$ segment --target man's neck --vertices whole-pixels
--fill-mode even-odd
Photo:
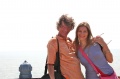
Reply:
[[[67,37],[61,36],[63,35],[58,34],[58,36],[63,38],[65,41]]]

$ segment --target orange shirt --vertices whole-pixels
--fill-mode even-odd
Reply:
[[[66,41],[62,38],[58,36],[55,36],[58,38],[59,42],[59,46],[60,60],[60,68],[63,75],[69,79],[82,79],[81,74],[80,64],[79,59],[77,59],[76,55],[72,46],[72,42],[71,42],[67,40]],[[58,49],[57,41],[56,38],[52,38],[48,43],[47,47],[48,49],[48,57],[47,64],[54,64],[56,57],[56,53]]]

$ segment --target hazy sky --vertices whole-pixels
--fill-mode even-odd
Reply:
[[[120,24],[120,0],[0,0],[0,53],[3,52],[8,52],[25,51],[23,52],[30,51],[46,51],[46,45],[49,39],[57,34],[56,26],[56,22],[57,22],[59,17],[63,14],[68,14],[73,17],[76,23],[76,27],[80,22],[87,21],[90,25],[94,36],[99,35],[102,33],[105,33],[102,36],[106,42],[112,41],[109,45],[110,49],[120,49],[120,28],[119,30]],[[75,31],[76,28],[67,35],[73,39],[74,39]]]

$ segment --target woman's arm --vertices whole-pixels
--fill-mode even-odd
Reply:
[[[102,46],[103,55],[104,54],[106,58],[106,60],[110,63],[114,62],[113,61],[113,56],[110,50],[109,49],[108,45],[106,44],[102,37],[98,36],[95,36],[97,37],[93,40],[98,43]]]
[[[110,63],[114,62],[113,61],[113,56],[106,43],[103,43],[102,45],[102,49],[107,61]]]

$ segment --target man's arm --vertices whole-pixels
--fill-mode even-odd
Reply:
[[[48,66],[48,70],[50,78],[51,79],[55,79],[54,72],[54,66],[55,65],[51,64],[46,65]]]

